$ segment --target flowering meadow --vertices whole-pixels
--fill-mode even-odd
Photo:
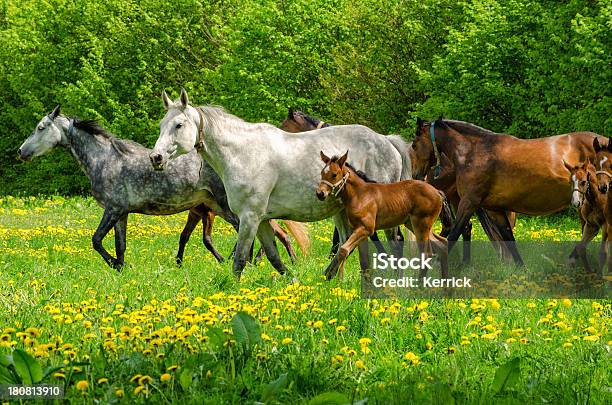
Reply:
[[[276,273],[267,261],[248,266],[240,282],[232,276],[231,260],[219,265],[201,244],[201,227],[195,231],[187,248],[183,267],[177,267],[174,258],[186,213],[165,217],[129,215],[125,269],[121,273],[109,268],[91,247],[91,237],[103,212],[91,198],[21,198],[3,197],[0,206],[0,383],[20,373],[6,360],[20,358],[35,371],[36,381],[64,385],[66,398],[75,403],[308,403],[315,404],[374,403],[612,403],[611,300],[554,299],[524,300],[365,300],[360,298],[357,258],[351,257],[344,280],[323,281],[332,232],[331,221],[308,224],[313,244],[311,252],[289,267],[299,283]],[[515,232],[518,240],[579,240],[578,220],[570,216],[520,219]],[[229,257],[235,238],[234,230],[220,219],[215,222],[213,241],[220,252]],[[113,232],[104,240],[108,251],[113,251]],[[485,238],[479,229],[474,239]]]

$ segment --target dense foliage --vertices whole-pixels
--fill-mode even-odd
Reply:
[[[453,0],[298,0],[291,2],[268,0],[178,0],[170,2],[158,0],[0,0],[0,180],[0,194],[57,192],[68,194],[88,191],[88,183],[68,154],[60,150],[27,165],[16,161],[16,150],[43,115],[60,102],[66,114],[97,119],[121,137],[131,138],[150,146],[158,135],[157,122],[163,113],[159,93],[164,87],[174,93],[184,85],[194,102],[219,104],[247,120],[279,123],[291,105],[334,123],[363,123],[381,132],[399,132],[411,136],[415,115],[431,118],[440,115],[467,120],[494,130],[532,137],[585,129],[609,135],[612,122],[612,0],[506,0],[457,1]]]

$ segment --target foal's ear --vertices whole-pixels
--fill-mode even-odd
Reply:
[[[569,164],[564,160],[562,160],[565,167],[570,173],[574,170],[574,167]]]
[[[599,142],[599,140],[596,136],[593,141],[593,146],[594,150],[596,153],[602,150],[603,148]]]
[[[181,90],[180,96],[180,100],[183,108],[186,108],[189,104],[189,99],[187,93],[183,87]]]
[[[347,152],[337,160],[337,164],[341,167],[343,167],[346,162],[348,155],[348,149]]]
[[[330,160],[330,158],[329,157],[325,155],[323,151],[320,151],[320,155],[321,159],[325,164],[329,164]]]
[[[60,115],[60,105],[58,104],[49,115],[52,121]]]
[[[164,107],[167,111],[169,109],[172,103],[165,90],[164,88],[162,92],[162,98]]]

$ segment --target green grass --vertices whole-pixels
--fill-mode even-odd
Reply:
[[[345,281],[324,282],[321,275],[326,265],[332,230],[329,220],[309,225],[313,244],[312,251],[290,267],[301,282],[295,286],[288,277],[279,276],[266,261],[248,267],[239,283],[233,277],[230,263],[218,264],[202,245],[200,229],[195,231],[180,269],[173,261],[186,213],[168,217],[130,216],[125,269],[120,273],[108,268],[91,248],[91,236],[103,212],[91,199],[61,197],[24,199],[4,198],[0,202],[0,352],[7,354],[17,348],[29,351],[43,367],[66,365],[60,374],[51,375],[46,382],[66,384],[66,396],[74,403],[112,402],[239,403],[306,403],[323,393],[338,393],[333,404],[368,399],[370,403],[534,403],[611,403],[612,399],[610,344],[610,300],[523,299],[519,300],[360,300],[357,258],[349,259]],[[520,219],[516,231],[518,240],[579,239],[577,220],[569,216]],[[240,310],[255,317],[263,342],[243,347],[230,322]],[[214,243],[222,253],[228,256],[236,237],[229,226],[219,219],[215,224]],[[104,243],[112,251],[112,232]],[[83,362],[71,374],[72,362]],[[476,238],[484,238],[481,229],[477,229]],[[170,374],[170,380],[161,381],[161,375]]]

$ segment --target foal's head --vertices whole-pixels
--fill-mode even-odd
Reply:
[[[58,104],[53,111],[41,119],[32,133],[21,146],[18,151],[19,157],[24,160],[29,160],[37,156],[43,155],[64,141],[63,136],[63,131],[59,126],[60,117],[68,122],[66,118],[60,115],[60,107]]]
[[[602,193],[606,193],[611,186],[612,182],[612,142],[608,141],[607,145],[601,144],[596,137],[593,142],[593,146],[596,154],[595,158],[596,170],[596,174],[599,186],[599,191]]]
[[[317,118],[309,116],[300,111],[295,111],[289,107],[288,116],[282,123],[280,127],[282,130],[293,133],[304,132],[319,129],[330,125],[322,121]]]
[[[331,158],[327,157],[321,150],[320,154],[321,158],[325,165],[321,172],[321,181],[316,191],[317,198],[323,202],[330,194],[337,196],[342,191],[350,173],[346,163],[348,155],[348,150],[343,156],[339,157],[335,156]]]
[[[431,141],[430,133],[431,123],[418,118],[417,117],[416,134],[415,138],[412,143],[412,147],[409,151],[409,155],[411,159],[412,172],[414,179],[424,179],[430,168],[436,164],[432,140]]]
[[[585,162],[576,166],[571,166],[564,161],[564,165],[570,172],[570,179],[572,187],[572,193],[571,204],[577,207],[581,207],[584,204],[585,200],[591,198],[593,191],[597,186],[597,181],[595,173],[595,168],[588,159]]]

